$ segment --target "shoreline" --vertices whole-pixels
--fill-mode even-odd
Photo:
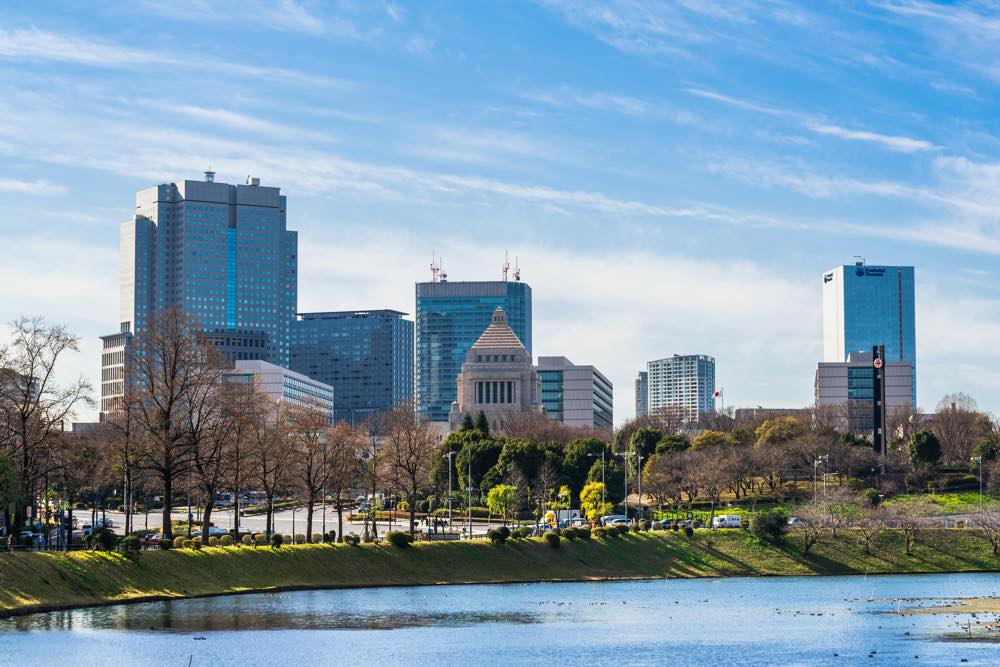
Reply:
[[[537,540],[522,540],[498,546],[482,541],[451,543],[422,543],[402,549],[386,545],[296,545],[278,549],[237,547],[143,552],[134,560],[121,555],[96,552],[39,552],[0,556],[0,618],[120,605],[213,597],[321,590],[344,590],[453,585],[490,585],[536,583],[593,583],[620,581],[739,577],[825,576],[984,573],[1000,571],[1000,557],[994,557],[985,541],[968,531],[932,530],[923,532],[911,558],[897,552],[898,535],[886,534],[875,554],[865,554],[858,536],[843,531],[814,547],[809,556],[802,556],[794,535],[778,546],[755,541],[743,531],[704,533],[691,538],[673,533],[656,532],[601,540],[565,542],[556,550]]]

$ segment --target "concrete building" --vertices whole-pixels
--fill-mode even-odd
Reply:
[[[648,409],[651,414],[662,408],[675,407],[683,409],[685,421],[691,424],[697,423],[703,414],[715,412],[715,359],[707,355],[675,355],[647,363],[648,385]]]
[[[102,344],[101,365],[101,383],[100,420],[104,422],[109,414],[122,409],[125,394],[126,372],[132,351],[133,335],[127,331],[123,331],[116,334],[112,334],[101,337]]]
[[[517,279],[512,281],[468,282],[448,282],[435,270],[435,281],[416,283],[415,360],[415,389],[418,414],[430,421],[447,423],[452,405],[457,398],[456,379],[471,347],[490,324],[496,309],[502,308],[509,325],[530,356],[532,347],[532,321],[531,288]]]
[[[916,406],[916,377],[914,268],[910,266],[869,266],[862,260],[855,264],[835,267],[823,274],[823,324],[824,362],[844,362],[850,353],[871,351],[873,346],[884,345],[887,361],[909,362],[913,370],[911,403]]]
[[[332,420],[334,405],[334,390],[330,385],[314,380],[304,375],[261,360],[240,360],[235,362],[235,368],[224,375],[228,383],[243,383],[252,384],[256,390],[264,394],[274,402],[311,408],[326,414]]]
[[[505,416],[528,413],[544,414],[541,402],[541,385],[529,352],[512,329],[502,308],[496,308],[490,323],[468,350],[456,383],[456,398],[449,413],[449,423],[452,431],[459,429],[465,415],[470,415],[474,418],[482,411],[492,426],[500,426]]]
[[[648,371],[640,371],[635,379],[634,384],[635,416],[640,417],[645,416],[649,414],[648,394],[649,390],[648,381]]]
[[[874,368],[872,352],[850,352],[844,362],[820,362],[816,371],[815,388],[816,409],[834,410],[840,427],[858,435],[871,435],[873,431]],[[885,408],[887,416],[896,410],[913,408],[913,369],[910,361],[887,361],[884,368],[885,388]]]
[[[413,322],[402,318],[406,313],[392,310],[301,313],[292,330],[291,369],[332,386],[336,397],[334,413],[335,421],[346,421],[354,425],[362,424],[375,413],[385,411],[413,397]]]
[[[607,377],[592,365],[576,365],[563,356],[539,356],[535,367],[541,383],[541,401],[549,420],[561,422],[569,426],[613,430],[613,385]]]
[[[286,200],[279,188],[260,186],[258,178],[248,178],[245,186],[214,182],[214,172],[206,172],[206,180],[162,184],[137,192],[135,216],[120,226],[120,330],[140,334],[148,321],[158,313],[173,308],[183,311],[199,330],[210,333],[266,335],[266,347],[256,356],[283,366],[288,366],[291,326],[295,319],[297,298],[297,232],[286,230]],[[242,342],[234,342],[233,348],[251,348]]]

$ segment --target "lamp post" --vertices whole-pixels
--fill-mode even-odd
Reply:
[[[451,451],[441,458],[448,459],[449,485],[448,502],[448,528],[451,529],[452,521],[452,515],[453,493],[452,487],[453,467],[453,457],[458,452]]]
[[[641,452],[637,452],[638,459],[637,457],[638,466],[637,470],[638,484],[638,501],[639,513],[638,520],[641,522],[643,518],[642,482],[642,463],[643,457]]]
[[[468,522],[468,539],[472,540],[472,534],[471,511],[472,507],[471,502],[472,484],[471,467],[472,457],[470,449],[468,460],[468,474],[466,491],[467,489],[468,516],[467,514]]]
[[[624,486],[625,488],[624,505],[626,524],[628,520],[628,504],[627,500],[628,490],[628,457],[632,455],[632,452],[623,452],[615,454],[623,457],[625,472],[625,482]]]
[[[983,487],[982,464],[982,455],[978,456],[972,457],[971,461],[977,463],[979,467],[979,498],[980,512],[984,511],[983,510]]]

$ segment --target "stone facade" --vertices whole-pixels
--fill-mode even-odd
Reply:
[[[484,413],[493,427],[500,425],[504,416],[532,412],[543,415],[540,382],[530,354],[510,327],[504,309],[497,308],[488,327],[468,351],[457,379],[457,400],[453,403],[449,416],[450,430],[457,430],[466,414],[476,417],[480,412]]]

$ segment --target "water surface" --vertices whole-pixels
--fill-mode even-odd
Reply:
[[[428,587],[315,591],[235,596],[86,609],[0,620],[0,665],[195,665],[271,665],[288,663],[299,667],[334,664],[417,665],[535,664],[696,665],[820,665],[833,664],[1000,665],[1000,646],[988,627],[996,615],[896,613],[957,598],[995,596],[1000,592],[1000,576],[988,574],[858,577],[813,577]]]

